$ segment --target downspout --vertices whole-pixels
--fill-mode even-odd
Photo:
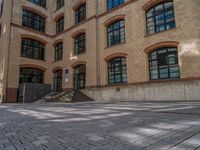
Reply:
[[[101,81],[100,76],[100,50],[99,35],[99,8],[100,4],[98,3],[101,1],[97,0],[96,1],[96,77],[97,83],[96,87],[99,88],[100,88],[100,79]]]
[[[10,56],[11,42],[11,36],[12,32],[11,34],[12,29],[12,25],[13,11],[13,0],[11,0],[11,9],[10,22],[9,21],[10,25],[9,33],[10,31],[9,36],[8,46],[7,61],[7,65],[6,80],[6,93],[5,91],[6,95],[6,101],[7,99],[7,95],[8,95],[7,91],[8,83],[8,79],[9,75],[7,74],[9,74],[9,70]]]

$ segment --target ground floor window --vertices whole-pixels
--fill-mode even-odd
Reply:
[[[161,48],[154,51],[149,54],[149,64],[150,76],[150,80],[167,79],[179,78],[180,76],[179,66],[178,59],[178,53],[177,48],[171,47],[164,47],[166,48]]]
[[[85,88],[86,76],[86,65],[80,65],[75,68],[74,69],[74,88],[75,90],[84,89]]]
[[[109,63],[108,61],[108,82],[109,84],[122,83],[126,83],[127,81],[127,73],[126,58],[121,57],[119,58],[112,59]]]
[[[22,83],[43,83],[44,77],[44,72],[41,70],[34,68],[20,68],[20,77],[19,82]]]

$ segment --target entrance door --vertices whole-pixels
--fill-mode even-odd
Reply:
[[[62,91],[62,70],[57,70],[54,74],[54,91],[59,92],[57,91]]]
[[[74,90],[84,89],[85,87],[85,83],[86,73],[86,69],[85,65],[80,65],[74,69]]]

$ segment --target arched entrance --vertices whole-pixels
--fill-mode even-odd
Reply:
[[[62,71],[60,68],[58,71],[57,69],[54,73],[53,83],[54,85],[54,90],[55,92],[62,91]]]
[[[84,89],[85,87],[86,78],[85,80],[86,76],[86,65],[84,64],[83,64],[76,66],[74,69],[74,90],[76,91],[80,89]]]

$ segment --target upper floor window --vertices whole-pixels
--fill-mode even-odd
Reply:
[[[109,84],[122,83],[126,83],[127,81],[127,73],[126,58],[120,57],[118,58],[112,59],[112,60],[108,62],[108,82]]]
[[[165,48],[161,48],[154,51],[149,54],[149,66],[150,76],[150,80],[167,79],[179,78],[180,77],[179,68],[178,55],[177,48],[171,47],[167,47]]]
[[[37,14],[34,13],[26,10],[23,10],[22,17],[22,25],[26,27],[31,28],[38,31],[43,32],[45,32],[45,19]]]
[[[56,2],[56,6],[57,10],[63,7],[64,5],[64,0],[57,0]]]
[[[168,2],[165,2],[157,5],[153,7],[146,12],[147,35],[148,35],[159,32],[173,28],[175,28],[175,19],[173,3],[172,1]]]
[[[119,20],[121,21],[117,21],[113,23],[107,27],[107,45],[108,47],[114,45],[125,42],[125,24],[124,20]]]
[[[0,18],[2,16],[3,12],[4,1],[1,2],[0,11]]]
[[[77,24],[85,20],[86,18],[86,4],[84,4],[82,5],[75,10],[75,24]]]
[[[107,0],[107,9],[109,10],[120,5],[124,3],[124,0]]]
[[[22,83],[43,83],[44,79],[44,72],[41,70],[34,68],[20,68],[20,73],[19,82]]]
[[[80,54],[85,52],[86,48],[86,38],[85,40],[86,36],[85,33],[83,33],[81,34],[76,37],[75,36],[74,43],[74,53],[75,55]]]
[[[62,43],[58,43],[55,47],[55,61],[57,61],[62,60],[63,54],[63,43],[61,42]]]
[[[21,55],[22,57],[26,57],[35,59],[44,60],[45,50],[45,45],[42,43],[38,41],[26,38],[23,38],[21,44]]]
[[[64,31],[64,16],[60,18],[59,18],[57,22],[56,23],[56,33],[58,33]]]
[[[27,0],[32,3],[40,6],[44,8],[46,8],[46,0]]]

